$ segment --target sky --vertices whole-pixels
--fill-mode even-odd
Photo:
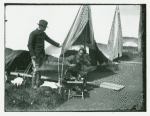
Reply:
[[[5,18],[7,21],[5,24],[5,37],[6,47],[8,47],[14,49],[22,49],[27,50],[27,44],[29,36],[30,33],[38,27],[37,23],[38,23],[40,19],[44,19],[48,21],[48,27],[45,32],[46,32],[49,37],[53,39],[57,42],[61,44],[62,44],[67,35],[72,24],[80,7],[81,6],[75,5],[49,5],[45,6],[39,5],[41,6],[33,5],[20,5],[22,6],[16,5],[9,5],[5,7],[6,11],[5,12]],[[101,43],[107,44],[113,19],[116,7],[116,5],[91,5],[92,22],[93,24],[94,35],[96,42]],[[138,5],[119,5],[120,13],[121,20],[122,32],[123,37],[138,37],[139,20],[140,14],[140,6]],[[46,47],[50,44],[46,43]]]

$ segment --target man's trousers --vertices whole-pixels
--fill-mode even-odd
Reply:
[[[39,56],[35,58],[31,58],[32,60],[33,67],[32,78],[32,86],[39,86],[41,77],[40,67],[42,64],[44,60],[44,56],[42,55]]]

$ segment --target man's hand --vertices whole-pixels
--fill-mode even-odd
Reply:
[[[33,56],[30,58],[35,59],[36,59],[36,56]]]
[[[61,45],[58,46],[59,48],[63,46]]]
[[[55,47],[58,47],[59,48],[63,46],[58,43]]]

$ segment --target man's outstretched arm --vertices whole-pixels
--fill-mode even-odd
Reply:
[[[60,44],[56,42],[50,38],[46,35],[45,40],[49,43],[57,47],[60,47]]]

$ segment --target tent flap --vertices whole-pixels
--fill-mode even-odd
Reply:
[[[97,61],[101,64],[103,62],[108,62],[108,60],[112,60],[122,55],[122,34],[120,16],[119,9],[117,6],[116,8],[113,20],[112,21],[112,25],[110,25],[110,30],[108,43],[105,45],[100,44],[96,44],[96,42],[94,36],[94,32],[92,22],[91,8],[89,6],[85,5],[81,6],[77,14],[71,27],[70,26],[70,30],[67,35],[62,45],[61,52],[61,53],[60,52],[60,50],[58,50],[60,54],[61,54],[65,53],[65,51],[69,49],[72,45],[85,45],[89,47],[89,49],[92,49],[97,51],[92,53],[91,51],[93,50],[90,50],[90,54],[96,53],[95,54],[97,55],[91,55],[92,59],[95,60],[93,63],[94,64],[96,64]],[[94,56],[98,58],[97,59],[96,61],[95,59]],[[49,52],[51,56],[53,54]],[[45,50],[48,51],[49,48]],[[54,51],[52,51],[54,54],[55,48]],[[102,28],[104,27],[99,27]],[[55,53],[57,53],[56,51]]]
[[[122,38],[122,33],[121,26],[120,15],[118,5],[116,8],[114,17],[110,33],[108,43],[107,45],[108,53],[109,56],[108,56],[111,61],[119,56],[120,58],[122,55],[122,45],[123,47]]]
[[[90,47],[92,46],[93,48],[94,43],[93,45],[94,41],[93,34],[93,29],[91,25],[92,24],[91,21],[90,7],[85,5],[83,6],[81,6],[75,19],[67,36],[65,40],[62,45],[63,46],[62,50],[62,54],[63,53],[68,49],[74,44],[75,45],[80,45],[80,44],[84,45],[84,44]]]

